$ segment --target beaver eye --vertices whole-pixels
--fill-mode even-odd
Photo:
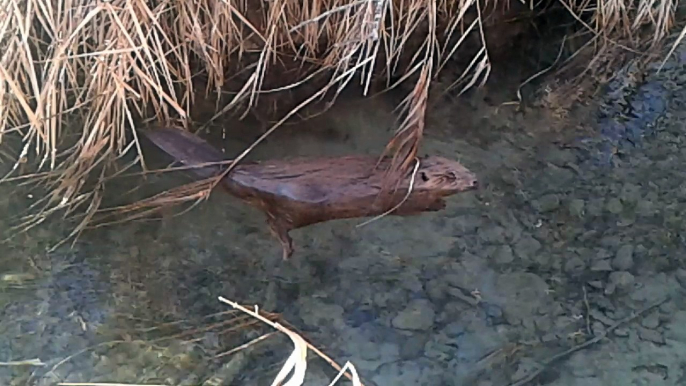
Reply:
[[[420,175],[421,179],[425,182],[427,182],[429,179],[425,172],[421,172]]]

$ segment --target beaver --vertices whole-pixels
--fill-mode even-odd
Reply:
[[[222,178],[220,185],[225,191],[265,213],[270,231],[281,244],[283,260],[287,260],[294,254],[294,244],[288,232],[292,230],[332,220],[368,217],[387,214],[401,216],[417,215],[423,212],[440,211],[446,207],[445,197],[476,188],[478,183],[476,176],[459,162],[436,156],[430,156],[419,159],[417,167],[392,190],[382,189],[384,168],[389,162],[370,155],[349,155],[336,157],[300,157],[289,159],[278,159],[238,164]],[[144,135],[175,160],[189,167],[198,176],[204,178],[215,177],[227,170],[223,153],[199,137],[185,130],[168,127],[146,131]]]

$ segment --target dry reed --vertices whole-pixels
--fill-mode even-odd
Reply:
[[[87,0],[0,0],[0,147],[9,135],[19,135],[23,144],[10,172],[15,173],[27,162],[37,165],[30,176],[46,193],[20,227],[26,230],[44,221],[50,214],[85,212],[73,235],[77,235],[99,209],[106,180],[137,165],[147,171],[136,129],[142,120],[179,121],[186,127],[198,86],[197,77],[202,74],[206,79],[205,92],[224,95],[227,88],[233,89],[230,100],[218,110],[214,118],[230,111],[250,112],[262,100],[305,88],[309,82],[318,86],[263,135],[254,146],[287,120],[313,102],[329,96],[333,99],[351,81],[359,79],[367,92],[373,79],[385,77],[388,87],[396,86],[389,79],[414,80],[416,85],[404,102],[400,123],[384,154],[394,154],[393,171],[406,171],[411,165],[422,137],[425,110],[431,79],[467,41],[482,43],[456,84],[463,91],[483,82],[491,71],[484,29],[485,13],[507,8],[508,2],[465,0],[276,0],[270,1],[248,0]],[[561,2],[599,44],[617,44],[614,39],[633,39],[649,27],[654,45],[662,41],[674,23],[675,0],[574,0]],[[133,155],[123,167],[115,163],[124,155]],[[9,152],[0,151],[0,159],[7,160]],[[231,166],[242,159],[252,147],[239,156]],[[191,197],[198,193],[183,191]]]
[[[348,362],[342,367],[315,347],[307,342],[303,337],[278,323],[271,321],[259,314],[259,310],[256,305],[254,311],[247,309],[247,308],[220,296],[219,300],[243,312],[285,334],[290,338],[294,346],[294,349],[273,381],[272,386],[282,385],[295,386],[299,386],[303,384],[305,375],[307,368],[307,352],[308,348],[312,350],[339,372],[329,386],[332,386],[343,376],[350,380],[354,386],[364,386],[361,381],[353,364]],[[292,375],[285,384],[284,382],[290,373]]]

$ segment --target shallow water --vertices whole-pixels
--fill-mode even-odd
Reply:
[[[677,55],[660,74],[650,73],[644,82],[613,83],[594,109],[585,109],[569,118],[564,131],[550,129],[562,125],[538,109],[520,113],[506,107],[490,105],[477,95],[468,100],[446,101],[431,111],[422,152],[457,158],[480,177],[481,190],[453,196],[446,211],[407,218],[386,217],[360,228],[361,220],[336,221],[292,232],[297,250],[291,262],[281,262],[279,245],[268,233],[260,213],[223,194],[214,194],[209,201],[181,216],[113,226],[84,233],[73,248],[45,249],[65,235],[62,223],[51,223],[4,245],[0,268],[0,385],[52,385],[62,382],[101,382],[180,385],[269,385],[293,347],[287,338],[278,334],[231,355],[221,354],[272,330],[260,324],[245,326],[250,321],[217,300],[218,296],[275,313],[338,363],[353,362],[366,385],[632,385],[677,385],[686,383],[686,271],[683,267],[686,151],[682,150],[686,97],[684,55]],[[251,154],[254,159],[292,155],[378,152],[391,135],[392,117],[388,102],[342,102],[333,111],[304,125],[314,129],[294,139],[284,129]],[[337,372],[311,352],[306,385],[327,385]],[[188,180],[184,175],[151,177],[146,189],[175,186]],[[32,199],[4,194],[3,212],[14,215]],[[598,337],[605,339],[549,362],[549,358]],[[228,153],[239,151],[247,144],[230,140],[226,144]],[[656,305],[632,319],[631,313]],[[576,126],[590,127],[581,136]],[[36,359],[42,364],[15,362]]]

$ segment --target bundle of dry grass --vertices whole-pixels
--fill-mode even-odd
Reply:
[[[309,104],[327,97],[331,103],[340,90],[356,78],[368,89],[373,79],[404,81],[411,78],[416,84],[404,103],[401,121],[385,152],[396,156],[393,171],[408,169],[422,137],[424,112],[431,80],[457,51],[473,54],[456,85],[463,90],[483,82],[491,70],[484,32],[487,15],[508,8],[509,2],[465,0],[269,0],[107,0],[0,0],[0,143],[10,135],[19,135],[23,144],[11,171],[16,173],[22,164],[36,162],[28,175],[48,192],[24,224],[28,228],[41,222],[50,214],[62,210],[68,214],[85,207],[84,226],[99,207],[107,178],[123,173],[136,164],[146,168],[135,127],[143,120],[178,121],[187,126],[200,78],[204,80],[205,92],[231,96],[226,104],[217,108],[217,115],[231,111],[248,111],[272,103],[285,94],[295,93],[298,99],[258,142]],[[614,37],[633,38],[649,27],[655,43],[661,41],[673,23],[674,0],[602,0],[596,1],[561,1],[597,45],[607,45]],[[134,160],[119,168],[115,161],[128,154],[135,154]],[[460,51],[469,44],[481,47]],[[532,10],[544,4],[531,2]]]

